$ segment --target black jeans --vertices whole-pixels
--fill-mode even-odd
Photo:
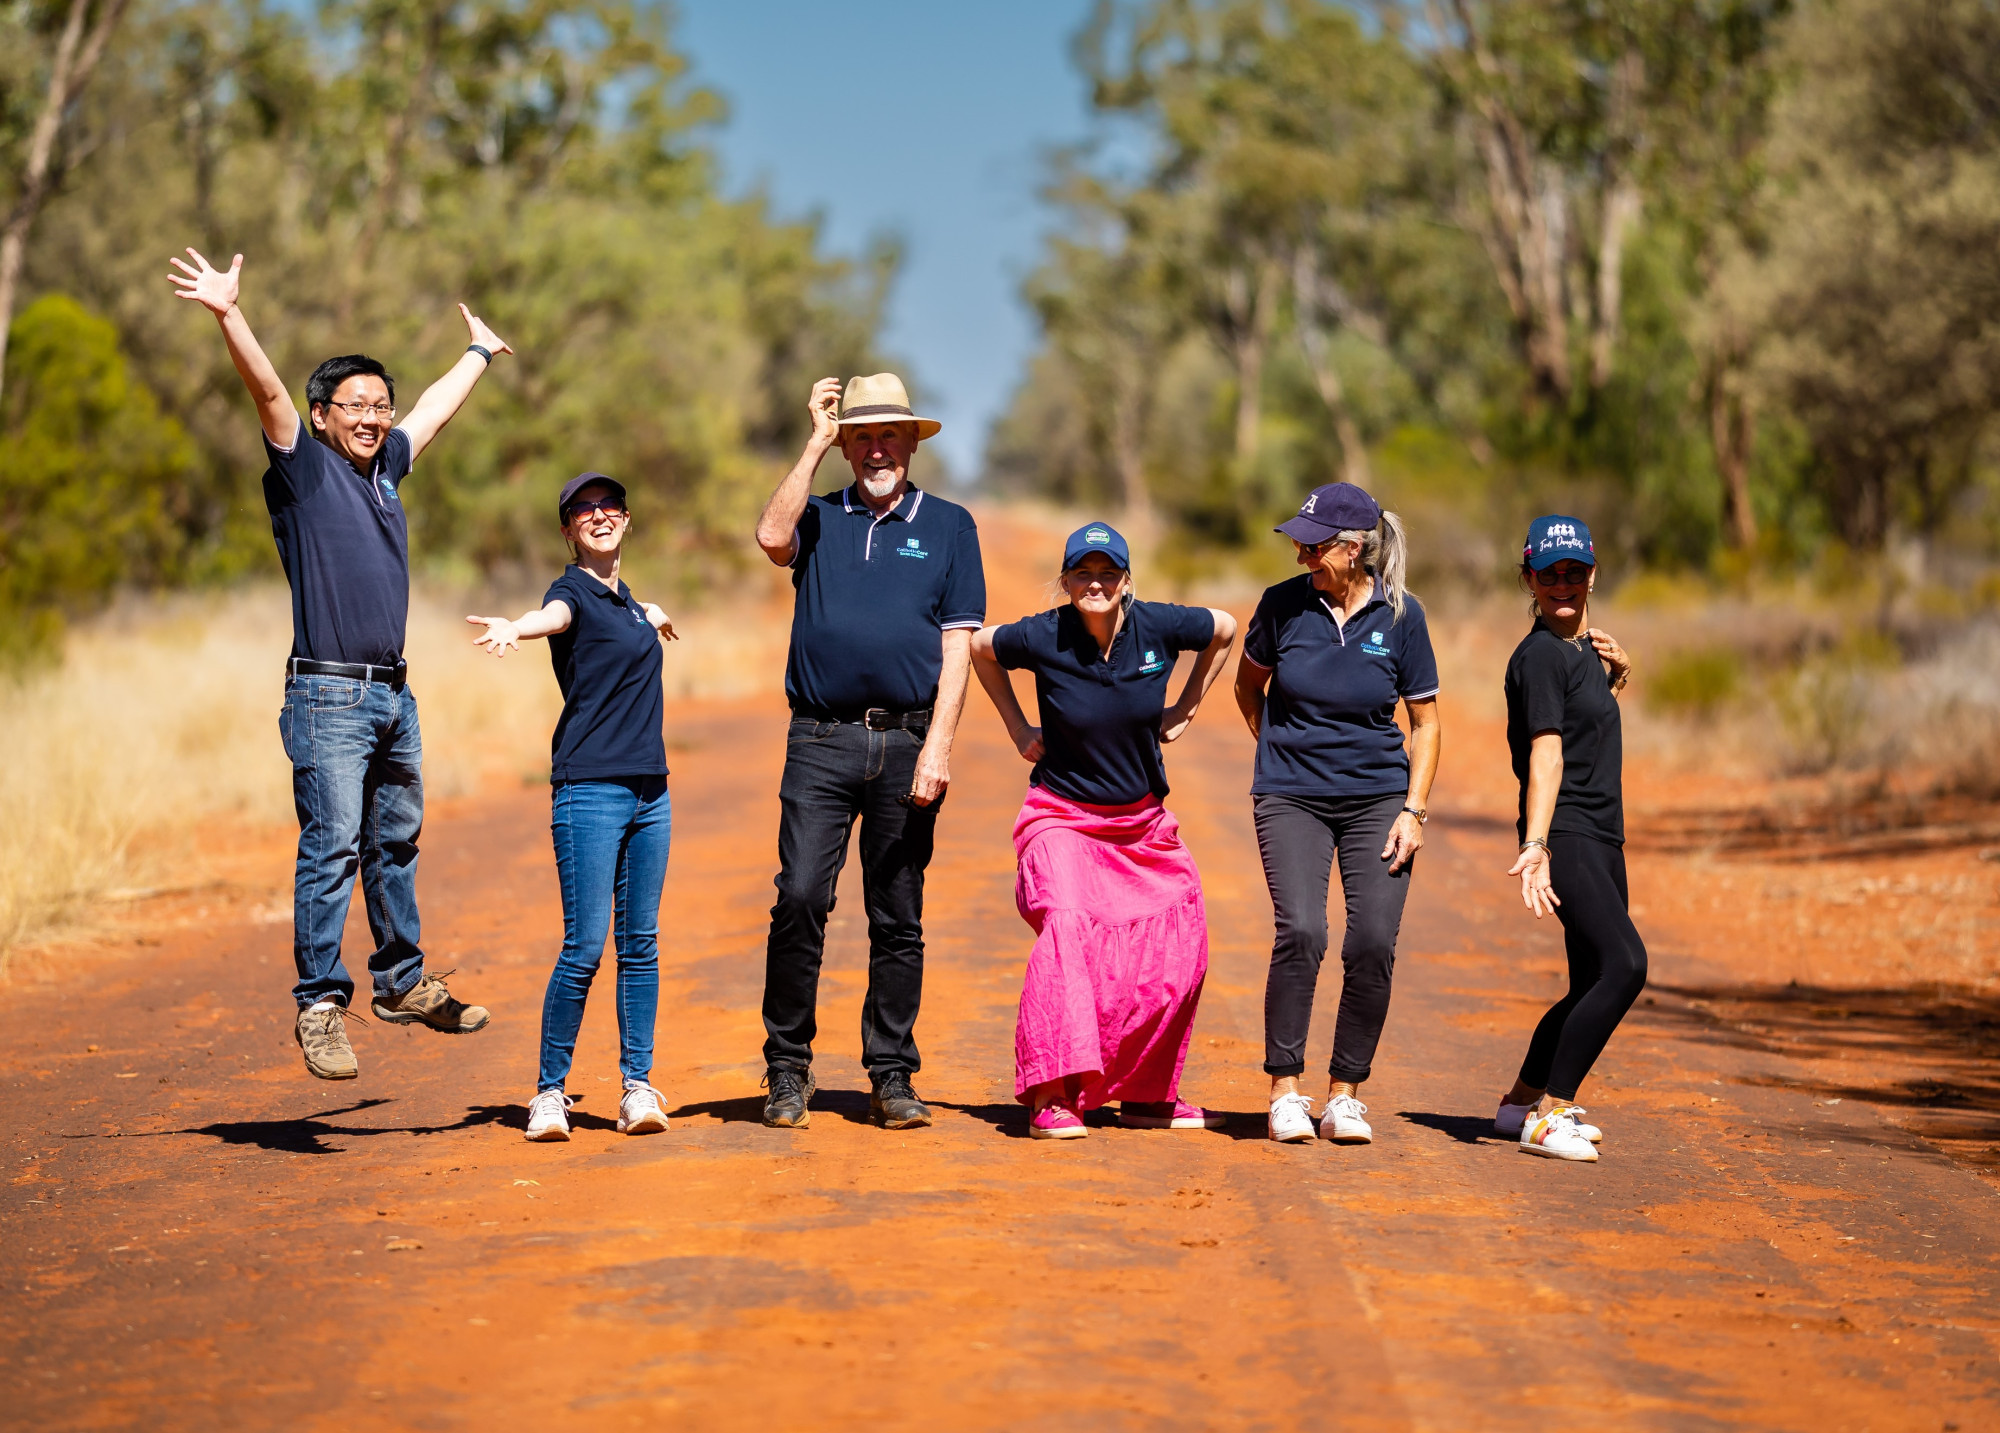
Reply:
[[[869,731],[861,725],[795,717],[789,728],[781,789],[780,866],[768,940],[763,1014],[766,1064],[803,1070],[811,1065],[825,927],[855,821],[861,821],[862,893],[869,926],[869,980],[861,1027],[863,1063],[875,1079],[896,1070],[914,1073],[922,1064],[912,1034],[920,1005],[924,948],[921,927],[924,874],[933,852],[937,802],[926,808],[898,803],[911,789],[924,730]]]
[[[1389,1005],[1395,948],[1414,860],[1392,875],[1380,853],[1407,797],[1400,794],[1341,798],[1267,794],[1253,797],[1256,830],[1275,917],[1275,938],[1265,1000],[1267,1074],[1292,1077],[1304,1073],[1304,1055],[1319,970],[1329,939],[1327,908],[1331,870],[1337,852],[1345,901],[1346,927],[1341,954],[1344,973],[1330,1067],[1332,1079],[1357,1084],[1368,1078]]]
[[[1647,952],[1630,916],[1623,848],[1583,834],[1553,833],[1549,840],[1550,877],[1564,931],[1570,982],[1568,992],[1547,1011],[1535,1029],[1519,1075],[1523,1083],[1564,1100],[1572,1100],[1615,1029],[1643,989],[1647,973]]]

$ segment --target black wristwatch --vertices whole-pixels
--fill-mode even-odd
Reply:
[[[1420,826],[1427,825],[1427,810],[1405,804],[1402,808],[1403,812],[1413,815],[1419,822]]]

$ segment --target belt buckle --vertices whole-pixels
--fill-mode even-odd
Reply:
[[[866,730],[881,732],[889,729],[888,720],[891,714],[887,708],[866,708],[863,718],[863,724]],[[881,724],[877,724],[879,717]]]

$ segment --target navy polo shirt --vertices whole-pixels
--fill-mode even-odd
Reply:
[[[412,466],[410,439],[400,428],[390,430],[365,478],[338,452],[311,436],[302,418],[293,447],[283,450],[264,438],[269,464],[262,483],[279,555],[291,591],[294,634],[291,656],[315,661],[393,666],[401,660],[407,618],[409,583],[407,523],[398,490]]]
[[[1252,794],[1359,796],[1407,792],[1409,777],[1403,734],[1393,718],[1397,701],[1435,696],[1440,686],[1424,610],[1414,598],[1408,598],[1399,621],[1386,600],[1377,594],[1342,625],[1307,573],[1266,590],[1252,619],[1245,642],[1244,659],[1272,672],[1258,746]]]
[[[902,712],[924,708],[934,700],[942,666],[941,630],[980,628],[984,623],[985,589],[976,525],[965,508],[912,487],[879,519],[850,486],[837,494],[810,497],[798,525],[792,569],[796,601],[785,687],[793,708],[856,716],[871,706]]]
[[[1031,781],[1074,801],[1098,805],[1123,805],[1168,794],[1159,735],[1168,684],[1178,654],[1207,647],[1214,635],[1214,617],[1207,609],[1133,600],[1107,657],[1072,606],[1063,606],[995,629],[992,649],[1003,668],[1026,668],[1034,672],[1045,753],[1032,772]]]
[[[570,628],[548,639],[552,663],[565,703],[552,740],[551,783],[668,775],[663,738],[662,655],[658,635],[622,580],[614,591],[573,563],[548,589],[543,603],[561,599],[571,611]]]

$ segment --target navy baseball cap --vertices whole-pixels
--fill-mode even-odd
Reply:
[[[599,472],[588,471],[578,475],[567,482],[562,489],[558,501],[558,512],[559,522],[567,522],[569,504],[578,492],[591,484],[601,484],[611,489],[613,494],[621,505],[628,503],[625,487],[617,480]]]
[[[1326,541],[1343,531],[1373,531],[1381,520],[1381,508],[1374,498],[1358,486],[1344,481],[1315,488],[1302,503],[1296,516],[1273,530],[1309,546]]]
[[[1593,567],[1597,565],[1590,530],[1580,519],[1564,515],[1548,515],[1531,522],[1522,557],[1524,564],[1534,571],[1544,570],[1560,561],[1573,560]]]
[[[1091,552],[1100,552],[1110,558],[1120,570],[1129,570],[1131,565],[1128,545],[1124,537],[1106,523],[1093,522],[1075,531],[1066,539],[1062,567],[1065,572]]]

